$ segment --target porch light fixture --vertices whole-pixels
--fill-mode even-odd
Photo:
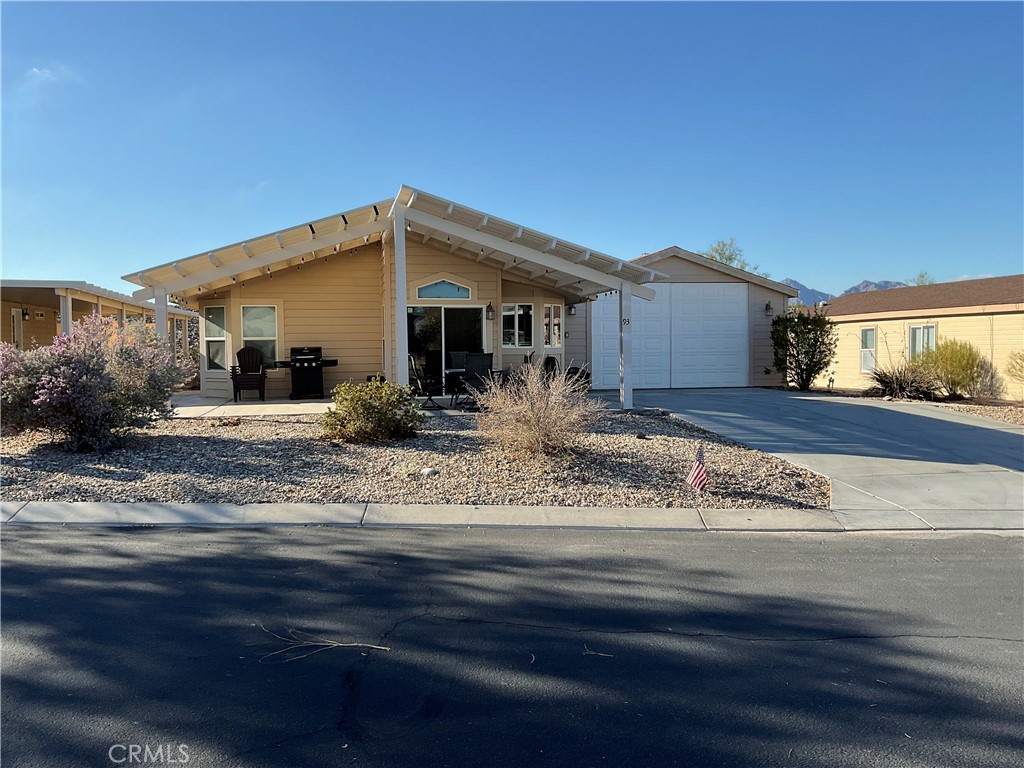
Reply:
[[[489,302],[485,310],[485,316],[488,321],[494,320],[495,316],[495,311],[493,306],[491,302]]]
[[[765,305],[764,310],[766,316],[772,316],[774,313],[773,307],[771,301],[768,301]]]
[[[26,321],[30,320],[31,316],[30,311],[27,309],[23,308],[22,311],[22,319]]]
[[[570,316],[575,316],[576,314],[576,305],[572,304],[570,304],[567,308],[567,314]]]

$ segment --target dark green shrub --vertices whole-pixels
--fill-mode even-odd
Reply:
[[[952,339],[948,339],[938,342],[934,350],[929,350],[917,358],[920,364],[931,369],[936,379],[949,397],[972,396],[980,394],[985,359],[980,351],[969,342]]]
[[[915,363],[899,362],[886,367],[879,366],[869,375],[874,383],[864,394],[876,396],[887,396],[900,399],[934,399],[939,389],[939,384],[930,368]]]
[[[422,428],[425,418],[411,388],[375,378],[365,383],[343,382],[332,391],[334,408],[328,410],[321,423],[325,437],[354,443],[381,442],[412,437]]]
[[[838,342],[838,335],[834,323],[821,312],[816,310],[812,312],[797,311],[776,317],[772,322],[771,335],[775,370],[784,376],[786,381],[802,391],[808,390],[816,378],[827,369],[834,359]]]

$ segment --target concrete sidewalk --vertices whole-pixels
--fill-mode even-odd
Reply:
[[[251,504],[247,505],[155,503],[142,504],[43,502],[3,502],[0,506],[0,521],[8,525],[227,527],[257,527],[287,525],[313,525],[372,528],[441,528],[512,527],[620,530],[826,532],[863,531],[928,531],[977,530],[1021,532],[1024,527],[1021,513],[993,511],[952,513],[940,511],[896,517],[886,509],[848,519],[826,510],[647,508],[364,504]]]

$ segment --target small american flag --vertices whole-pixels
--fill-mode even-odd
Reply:
[[[691,470],[685,482],[698,491],[704,491],[708,483],[704,458],[703,445],[699,445],[695,461]]]

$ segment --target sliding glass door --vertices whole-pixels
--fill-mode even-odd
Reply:
[[[451,352],[482,352],[484,348],[484,309],[480,307],[457,307],[409,306],[408,311],[408,333],[410,354],[414,356],[429,378],[441,380],[443,369],[457,366],[451,365]]]

